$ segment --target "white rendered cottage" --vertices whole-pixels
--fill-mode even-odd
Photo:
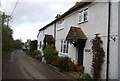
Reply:
[[[55,39],[55,44],[56,48],[59,52],[59,56],[67,56],[69,57],[77,63],[78,61],[81,65],[85,66],[85,72],[91,74],[91,70],[92,58],[93,56],[91,46],[92,48],[92,44],[90,41],[96,36],[94,35],[99,33],[101,38],[103,42],[103,48],[105,52],[105,60],[103,66],[102,73],[101,77],[104,79],[108,78],[111,79],[118,79],[120,71],[119,70],[118,63],[120,55],[118,53],[118,19],[119,3],[117,2],[97,2],[93,1],[95,2],[77,2],[75,5],[62,15],[60,16],[58,15],[56,19],[39,30],[38,36],[38,50],[42,51],[42,46],[44,43],[44,42],[48,43],[52,43]]]

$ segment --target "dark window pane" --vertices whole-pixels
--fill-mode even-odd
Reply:
[[[88,19],[88,12],[87,8],[84,12],[84,21],[87,21]]]
[[[41,48],[41,42],[40,40],[39,49]]]
[[[68,53],[69,42],[67,42],[66,53]]]
[[[64,45],[63,53],[65,53],[66,47],[66,45]]]
[[[62,53],[63,45],[63,41],[61,41],[61,51]]]

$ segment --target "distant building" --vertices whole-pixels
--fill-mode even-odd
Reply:
[[[26,41],[25,44],[26,49],[30,49],[30,46],[29,46],[31,42],[31,39],[27,39],[27,43]]]
[[[59,56],[67,56],[69,57],[77,63],[78,61],[81,65],[85,66],[85,72],[92,74],[91,73],[92,56],[93,57],[91,46],[92,48],[92,44],[90,41],[96,36],[94,35],[99,33],[101,38],[103,42],[103,48],[105,52],[105,60],[103,66],[101,78],[104,79],[106,79],[106,72],[107,62],[108,50],[109,52],[109,75],[109,79],[118,79],[118,78],[120,75],[120,66],[118,65],[118,61],[120,64],[120,59],[119,60],[118,57],[120,58],[120,55],[118,52],[118,28],[120,25],[120,23],[118,26],[118,17],[120,14],[119,10],[120,4],[117,2],[97,2],[93,1],[95,2],[79,2],[77,3],[66,12],[62,15],[59,15],[55,20],[48,24],[44,27],[40,29],[37,38],[38,36],[38,50],[42,51],[42,45],[46,44],[47,43],[53,42],[53,40],[54,40],[56,48],[59,52]],[[110,39],[108,44],[108,35]],[[109,31],[110,33],[110,34],[108,33]],[[109,43],[109,48],[108,46]],[[110,31],[109,29],[110,27]]]
[[[27,39],[27,42],[25,43],[30,44],[31,43],[31,39]]]

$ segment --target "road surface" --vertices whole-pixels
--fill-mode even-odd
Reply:
[[[3,77],[2,75],[3,79],[69,79],[71,78],[61,73],[57,72],[57,70],[56,70],[52,67],[48,65],[41,62],[39,62],[35,60],[27,55],[22,51],[21,50],[17,50],[13,52],[12,52],[9,60],[6,62],[5,63],[3,67],[3,73],[2,71]]]

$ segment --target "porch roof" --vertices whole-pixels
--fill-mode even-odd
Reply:
[[[46,34],[44,38],[44,41],[47,42],[54,42],[54,39],[52,35],[48,35]]]
[[[87,40],[87,38],[85,34],[84,33],[81,28],[73,27],[72,26],[66,38],[66,41],[76,41],[83,40]]]

